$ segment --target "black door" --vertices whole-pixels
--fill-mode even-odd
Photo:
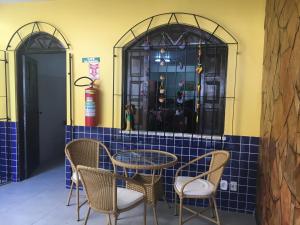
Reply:
[[[38,166],[39,162],[39,121],[38,96],[37,63],[36,61],[28,56],[22,55],[22,78],[23,111],[23,115],[20,115],[24,118],[20,118],[20,122],[23,123],[23,134],[25,162],[25,178],[29,177],[32,173]]]

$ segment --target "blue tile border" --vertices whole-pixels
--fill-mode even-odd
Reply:
[[[254,213],[256,205],[256,186],[257,164],[259,149],[259,137],[237,136],[226,135],[226,140],[217,140],[201,138],[162,136],[141,134],[137,135],[136,133],[128,134],[122,134],[119,129],[103,127],[95,127],[73,126],[75,127],[66,126],[66,144],[71,140],[72,135],[73,139],[82,138],[92,138],[103,142],[110,150],[113,154],[120,150],[139,149],[157,149],[178,155],[178,163],[175,167],[164,170],[164,190],[168,201],[173,202],[174,193],[172,184],[175,171],[179,166],[187,162],[193,158],[206,153],[214,149],[224,149],[229,151],[231,155],[230,161],[224,172],[222,179],[238,182],[238,189],[236,192],[219,190],[217,192],[217,202],[219,207],[224,210],[246,213]],[[70,188],[71,167],[66,159],[66,187]],[[100,166],[109,169],[113,169],[108,158],[101,155]],[[192,173],[196,174],[196,170],[202,169],[206,170],[209,164],[209,159],[196,165]],[[198,200],[188,200],[188,204],[200,206],[207,206],[207,202]]]

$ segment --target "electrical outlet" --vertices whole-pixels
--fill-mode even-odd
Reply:
[[[231,181],[230,184],[230,191],[237,191],[237,182],[235,181]]]
[[[228,184],[227,180],[221,180],[220,183],[220,189],[223,190],[228,190]]]

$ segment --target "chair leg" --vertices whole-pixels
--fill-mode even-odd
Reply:
[[[79,194],[79,184],[77,181],[76,185],[77,199],[77,221],[80,221],[80,211],[79,213],[80,209]]]
[[[114,225],[117,225],[118,215],[115,215],[114,220]]]
[[[110,214],[107,215],[108,219],[108,225],[112,225],[111,220]]]
[[[183,199],[180,197],[179,213],[179,225],[180,225],[184,224],[182,223],[182,219],[183,215],[182,216],[183,206]]]
[[[153,210],[154,220],[154,224],[157,225],[158,225],[158,221],[157,217],[156,206],[154,203],[152,206]]]
[[[144,205],[144,225],[146,225],[146,220],[147,208],[147,204],[145,200]]]
[[[174,215],[177,216],[178,214],[177,201],[177,194],[175,190],[175,192],[174,196],[175,194],[174,199]]]
[[[218,225],[220,225],[219,217],[218,213],[217,206],[216,202],[215,197],[212,197],[214,207],[215,211],[216,221]]]
[[[164,201],[167,205],[170,210],[171,208],[171,206],[167,200],[166,195],[164,193],[162,197]]]
[[[212,198],[209,198],[209,203],[212,214],[212,218],[215,218],[215,212],[214,205],[212,201]]]
[[[89,206],[88,210],[85,220],[84,225],[86,225],[89,217],[91,208]]]
[[[72,181],[70,189],[68,198],[67,205],[68,207],[70,205],[70,201],[73,190],[74,182]]]

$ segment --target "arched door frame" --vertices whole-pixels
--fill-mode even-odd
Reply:
[[[2,110],[4,109],[6,110],[2,111],[1,110],[0,121],[6,121],[6,122],[10,120],[9,112],[8,107],[9,109],[8,102],[8,85],[7,87],[8,82],[7,65],[8,61],[7,58],[7,54],[5,50],[0,50],[0,69],[2,73],[0,73],[1,78],[0,76],[1,87],[4,88],[4,94],[1,90],[0,99],[0,108],[1,106]],[[3,78],[2,76],[3,74]]]
[[[34,21],[26,24],[17,29],[12,36],[9,41],[6,48],[6,51],[16,51],[20,45],[22,43],[36,33],[40,32],[44,32],[49,34],[58,39],[63,44],[65,49],[70,49],[70,44],[59,29],[50,24],[50,23],[38,21]]]
[[[234,35],[229,32],[225,27],[209,18],[199,15],[191,13],[177,12],[169,12],[155,15],[142,20],[134,25],[123,34],[113,47],[113,83],[112,106],[112,127],[117,128],[121,127],[120,117],[115,112],[116,109],[120,113],[120,97],[122,100],[122,83],[121,79],[123,71],[122,66],[123,61],[122,58],[125,49],[132,41],[137,41],[148,33],[160,27],[174,24],[185,25],[204,31],[216,37],[232,48],[228,54],[231,54],[235,61],[233,64],[231,74],[233,82],[229,85],[232,87],[232,93],[229,94],[228,99],[232,100],[231,114],[232,113],[230,128],[232,135],[234,132],[234,115],[236,91],[237,63],[239,48],[238,42]]]
[[[72,70],[73,64],[72,62],[73,58],[71,52],[71,44],[64,35],[58,28],[51,24],[46,22],[39,21],[36,21],[25,24],[16,30],[11,37],[6,47],[7,59],[8,63],[10,61],[9,67],[11,71],[14,71],[15,57],[18,49],[25,41],[29,39],[34,35],[38,33],[46,33],[58,40],[62,45],[66,52],[66,56],[67,58],[66,62],[67,74],[66,78],[67,78],[67,94],[66,98],[67,104],[67,113],[66,117],[67,121],[67,125],[73,126],[73,90],[72,86],[73,81]],[[15,112],[13,118],[17,120],[16,112],[17,110],[17,102],[15,98],[16,105],[14,109],[10,110]],[[16,74],[9,79],[13,78],[16,79]],[[17,92],[16,87],[14,87],[16,94]],[[47,53],[47,50],[43,51]],[[8,100],[12,101],[11,99]],[[12,54],[9,53],[12,52]]]
[[[40,21],[35,21],[26,24],[17,29],[10,38],[5,50],[6,64],[8,90],[7,100],[8,102],[7,106],[7,110],[10,114],[9,119],[13,121],[19,121],[18,115],[17,86],[17,82],[18,77],[16,67],[17,59],[17,55],[19,47],[25,42],[35,35],[39,33],[45,33],[53,37],[60,42],[66,54],[66,121],[66,125],[70,126],[70,136],[73,140],[73,87],[73,73],[72,75],[73,67],[73,57],[71,53],[71,44],[60,30],[56,27],[49,23]],[[20,181],[20,166],[22,162],[18,161],[18,174],[16,179]],[[54,52],[50,48],[48,52]],[[42,53],[47,53],[46,49]],[[17,150],[20,153],[19,147]]]

